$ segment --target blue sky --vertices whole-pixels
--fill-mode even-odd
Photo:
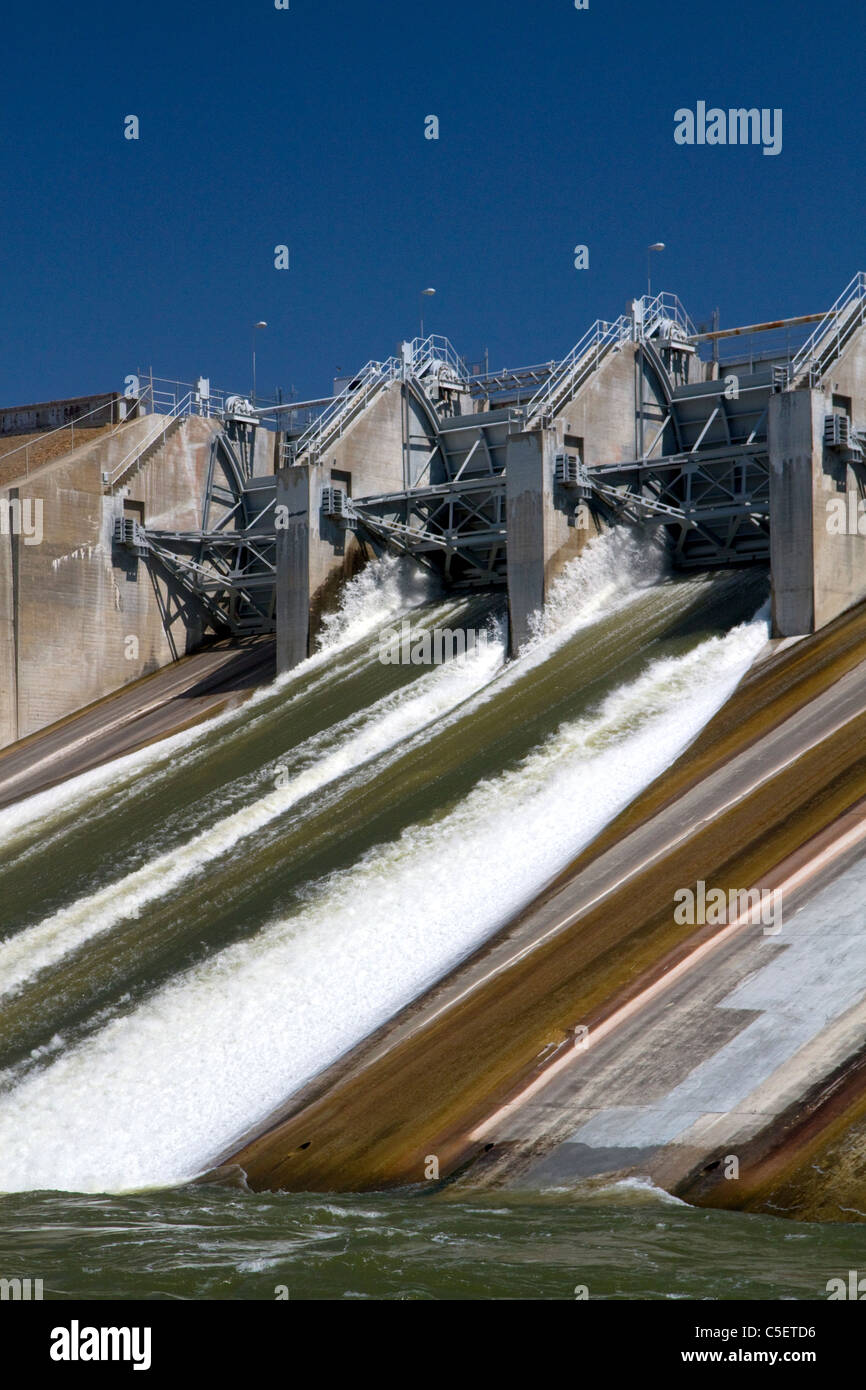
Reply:
[[[647,243],[667,243],[654,268],[654,286],[676,290],[697,322],[720,308],[722,326],[824,309],[866,260],[862,214],[866,92],[856,65],[866,28],[861,0],[842,0],[830,10],[803,0],[730,0],[723,5],[596,0],[579,12],[571,0],[439,0],[432,6],[397,0],[292,0],[289,11],[276,11],[272,0],[152,0],[146,8],[85,0],[76,6],[51,1],[6,9],[0,136],[2,179],[0,405],[117,388],[137,366],[189,381],[201,372],[222,388],[250,390],[250,325],[265,318],[258,344],[259,392],[324,393],[338,367],[350,372],[418,331],[419,289],[437,287],[425,310],[426,329],[446,334],[472,360],[488,348],[492,367],[560,357],[597,316],[613,318],[645,287]],[[783,108],[783,152],[766,158],[758,147],[681,147],[673,141],[675,109],[709,105]],[[274,269],[274,246],[290,246],[291,270]],[[140,140],[122,138],[127,114],[140,117]],[[440,140],[424,140],[424,118],[439,115]],[[589,270],[573,269],[576,244],[590,247]]]

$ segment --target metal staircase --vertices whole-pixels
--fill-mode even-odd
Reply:
[[[788,374],[788,384],[792,387],[807,385],[818,386],[829,369],[838,359],[866,318],[866,272],[858,272],[819,323],[816,328],[791,361]]]
[[[553,371],[547,381],[531,399],[526,408],[527,428],[550,425],[560,409],[574,397],[582,385],[597,369],[609,353],[632,339],[634,325],[631,317],[622,315],[613,323],[598,319]]]
[[[317,462],[322,454],[338,440],[378,394],[400,377],[401,365],[398,359],[393,357],[384,362],[370,360],[302,435],[283,444],[283,466]]]
[[[158,417],[158,425],[144,440],[138,441],[125,457],[110,472],[103,475],[103,482],[107,491],[111,491],[129,478],[158,451],[191,413],[192,393],[191,392],[174,406],[168,415]]]
[[[405,343],[402,358],[392,357],[383,362],[375,360],[368,362],[304,433],[296,439],[287,441],[283,447],[283,466],[317,462],[367,409],[380,393],[399,381],[411,376],[422,382],[435,378],[439,384],[463,389],[467,387],[469,376],[468,369],[447,338],[434,334]]]

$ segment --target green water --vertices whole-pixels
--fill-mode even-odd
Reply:
[[[0,1199],[0,1272],[7,1277],[43,1277],[46,1299],[155,1299],[274,1300],[283,1286],[290,1300],[465,1299],[573,1300],[578,1286],[585,1286],[590,1299],[731,1300],[826,1300],[826,1280],[866,1266],[866,1228],[854,1225],[808,1225],[767,1217],[698,1210],[633,1188],[569,1194],[489,1195],[470,1201],[426,1194],[345,1196],[255,1195],[239,1191],[197,1187],[130,1197],[21,1194]]]

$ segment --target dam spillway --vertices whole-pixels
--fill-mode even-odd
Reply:
[[[0,1143],[11,1190],[126,1191],[205,1178],[266,1189],[363,1190],[434,1180],[476,1187],[640,1174],[693,1200],[758,1208],[783,1187],[808,1215],[843,1207],[862,1094],[842,1015],[857,1009],[839,954],[821,953],[821,892],[855,893],[862,782],[851,739],[862,715],[863,538],[856,524],[866,436],[860,421],[866,278],[857,276],[825,314],[700,333],[675,295],[642,296],[617,321],[597,321],[559,363],[474,376],[446,338],[414,339],[394,358],[370,363],[310,413],[197,388],[167,399],[153,380],[134,397],[97,401],[98,433],[16,480],[7,461],[9,519],[35,517],[36,493],[78,496],[88,525],[49,531],[45,551],[13,526],[0,540],[8,664],[0,755]],[[817,913],[812,951],[783,940],[775,976],[751,939],[680,929],[670,904],[715,873],[737,894],[791,891],[795,914]],[[774,1067],[748,1063],[748,1040],[773,1022],[774,978],[827,976],[828,1012],[816,1028],[780,1026]],[[73,680],[51,684],[28,655],[42,639],[51,594],[74,609],[93,597]],[[728,1132],[748,1097],[709,1080],[689,1109],[690,1086],[724,1073],[728,1055],[766,1108]],[[830,1196],[810,1192],[803,1165],[844,1129]],[[719,1185],[713,1136],[726,1134],[750,1156],[740,1187]],[[637,1009],[657,1036],[662,1080],[643,1073],[627,1021]],[[568,1048],[591,1034],[591,1063],[574,1069]],[[738,990],[739,972],[765,977],[768,989]]]
[[[2,811],[4,904],[14,927],[0,947],[3,1077],[0,1123],[7,1183],[90,1190],[180,1181],[210,1166],[238,1135],[385,1020],[497,928],[674,757],[729,692],[766,636],[766,577],[757,572],[674,578],[623,535],[612,533],[570,573],[532,652],[506,663],[499,601],[473,597],[418,606],[417,580],[402,580],[388,561],[377,586],[367,571],[321,654],[242,708],[133,760],[129,776],[122,760],[99,775]],[[375,627],[406,613],[420,624],[491,623],[493,639],[482,653],[430,670],[381,664]],[[33,855],[44,864],[38,903],[32,900]]]
[[[377,1318],[370,1302],[557,1301],[604,1364],[633,1376],[689,1364],[811,1363],[832,1381],[857,1322],[824,1302],[866,1300],[866,262],[855,209],[865,91],[840,72],[864,25],[863,5],[677,9],[581,0],[531,7],[265,2],[247,6],[13,9],[4,27],[4,330],[0,369],[0,1310],[15,1364],[103,1362],[224,1381],[282,1354],[303,1302],[329,1322]]]
[[[671,1192],[710,1204],[825,1219],[858,1220],[863,1107],[862,976],[857,967],[866,773],[859,746],[866,706],[866,676],[859,656],[863,609],[830,626],[818,647],[796,646],[759,663],[687,752],[487,946],[438,983],[378,1041],[361,1048],[316,1089],[255,1133],[228,1160],[256,1187],[371,1186],[419,1181],[433,1159],[459,1188],[573,1185],[589,1178],[651,1178]],[[725,893],[723,912],[681,916],[673,905],[696,895],[677,887],[697,881],[698,900],[717,884],[761,885],[752,892]]]

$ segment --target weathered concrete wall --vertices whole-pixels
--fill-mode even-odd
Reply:
[[[322,486],[317,479],[313,482],[310,467],[301,466],[281,469],[276,478],[277,537],[276,544],[277,584],[276,617],[277,673],[286,672],[306,658],[309,652],[310,636],[310,501],[314,485]]]
[[[821,474],[817,476],[814,504],[815,602],[815,627],[820,628],[866,594],[866,466],[845,461],[835,450],[824,450]],[[825,393],[823,412],[841,411],[850,401],[850,418],[853,429],[866,430],[866,330],[861,328],[822,383]]]
[[[329,448],[321,463],[327,469],[333,469],[351,474],[351,495],[358,497],[388,492],[403,487],[404,465],[404,447],[403,396],[400,382],[395,382],[381,392],[365,413],[349,426],[347,433]],[[407,484],[412,486],[422,474],[430,453],[424,446],[422,436],[428,435],[429,430],[417,404],[410,398],[408,402],[408,432],[413,442]]]
[[[507,573],[508,581],[510,647],[516,653],[532,636],[534,616],[542,609],[551,584],[570,560],[576,557],[588,542],[607,527],[599,512],[578,498],[576,491],[558,486],[554,480],[556,452],[563,447],[560,425],[551,429],[512,433],[508,436],[506,478],[506,519],[508,539]]]
[[[850,465],[833,450],[824,450],[821,470],[816,472],[813,505],[814,597],[814,629],[819,629],[866,595],[866,504],[863,500],[866,471],[862,465]]]
[[[506,476],[506,519],[508,538],[507,563],[510,647],[516,653],[532,636],[532,618],[543,606],[545,590],[545,520],[552,506],[550,447],[551,431],[539,431],[512,433],[508,438]]]
[[[823,444],[824,419],[830,408],[829,400],[819,389],[778,393],[770,398],[768,425],[770,457],[771,556],[774,634],[783,637],[815,632],[866,595],[866,505],[862,504],[866,474],[862,465],[851,463]]]
[[[278,432],[268,430],[264,428],[258,428],[255,432],[252,463],[252,474],[256,477],[273,476],[279,466],[279,450],[281,442],[281,436]]]
[[[127,504],[147,525],[172,529],[197,528],[214,423],[196,418],[183,422],[116,495],[106,495],[102,472],[116,468],[138,444],[152,436],[155,423],[153,416],[131,422],[114,436],[98,440],[35,472],[15,489],[22,503],[41,508],[43,534],[38,544],[28,544],[24,536],[0,535],[0,648],[7,662],[0,698],[0,739],[5,743],[27,735],[178,657],[200,641],[201,619],[158,569],[113,546],[114,522]]]
[[[850,398],[852,405],[852,420],[855,428],[866,429],[866,330],[860,329],[844,352],[841,358],[827,373],[822,385],[827,394],[828,410],[831,406],[833,394]]]
[[[314,649],[324,614],[336,607],[341,587],[364,563],[366,552],[353,532],[322,515],[320,506],[322,489],[331,485],[330,468],[320,465],[304,465],[283,469],[277,474],[276,497],[277,508],[284,508],[285,523],[279,522],[277,533],[277,592],[276,613],[277,669],[280,674],[303,661]]]
[[[15,578],[17,570],[18,537],[11,534],[0,534],[0,748],[17,738],[17,657],[15,595]],[[17,489],[5,497],[17,497]],[[0,494],[0,506],[5,501]]]

